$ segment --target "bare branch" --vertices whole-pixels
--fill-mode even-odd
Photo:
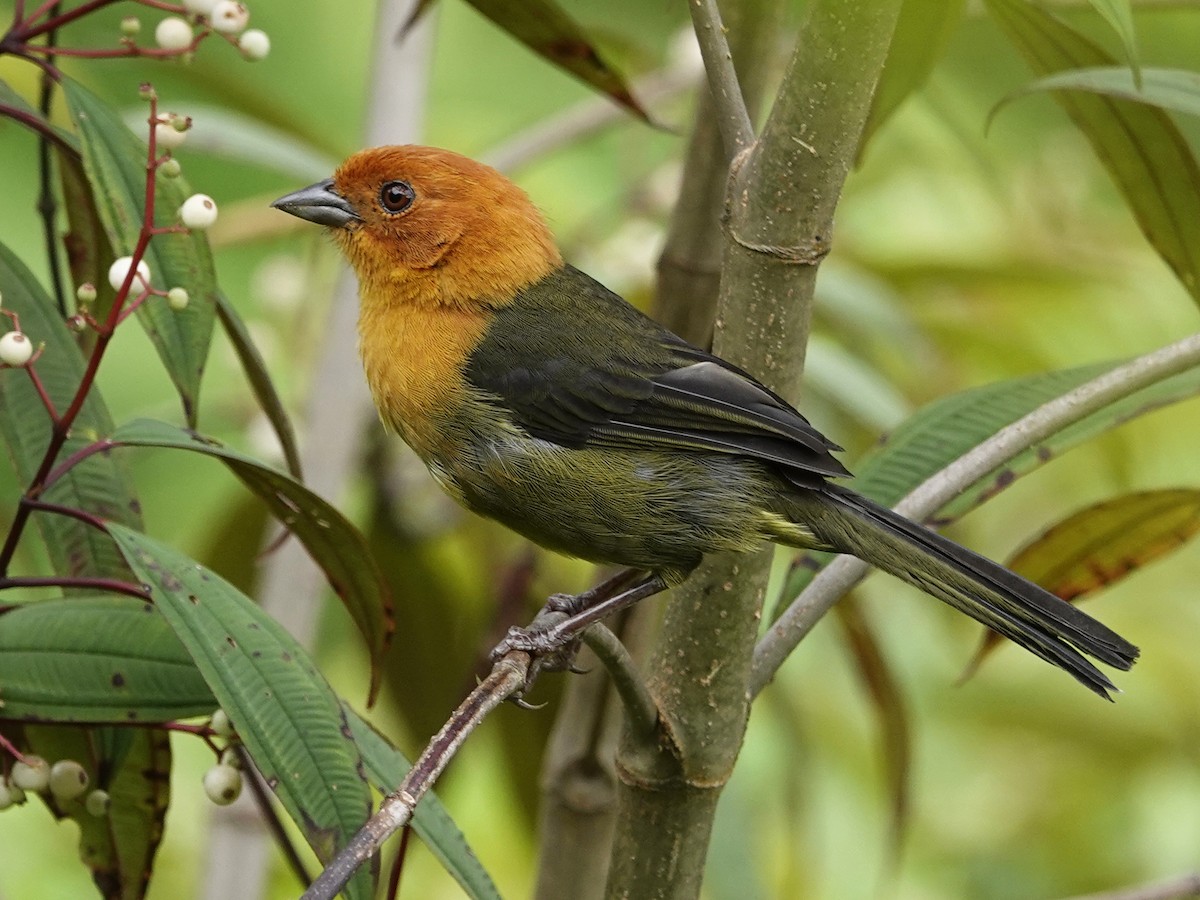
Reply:
[[[753,143],[755,138],[751,120],[734,66],[723,23],[715,0],[689,0],[689,7],[705,66],[709,86],[718,116],[727,157],[731,160]]]
[[[301,900],[334,900],[360,866],[374,855],[389,836],[409,822],[418,802],[431,788],[466,739],[488,714],[510,696],[524,688],[532,659],[526,652],[512,651],[497,661],[489,675],[473,690],[429,744],[394,792],[388,795],[377,812],[334,858],[303,895]]]
[[[630,727],[640,734],[652,734],[658,723],[658,709],[655,701],[626,647],[607,626],[599,623],[587,629],[582,636],[584,641],[608,671],[624,706]]]

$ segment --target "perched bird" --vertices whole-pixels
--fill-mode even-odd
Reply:
[[[1104,698],[1113,685],[1085,656],[1128,670],[1138,655],[1137,648],[1087,614],[991,561],[831,481],[850,474],[830,453],[839,450],[791,406],[745,371],[673,335],[583,272],[565,264],[544,219],[524,192],[493,169],[452,152],[417,145],[367,149],[348,158],[331,178],[278,199],[273,206],[327,228],[357,273],[360,289],[360,348],[367,378],[382,419],[416,451],[440,485],[461,504],[555,550],[590,560],[623,565],[644,573],[640,580],[624,579],[613,596],[587,595],[598,613],[683,581],[708,552],[749,550],[767,542],[852,554],[944,601],[1067,672]]]

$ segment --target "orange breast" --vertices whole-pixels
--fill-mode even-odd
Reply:
[[[487,327],[486,311],[438,304],[417,304],[409,302],[378,302],[364,296],[359,320],[360,346],[366,377],[382,419],[427,461],[445,447],[438,446],[441,426],[468,397],[462,367]]]

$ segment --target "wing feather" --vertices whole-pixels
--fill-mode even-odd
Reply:
[[[782,468],[782,475],[807,485],[817,476],[843,477],[850,473],[830,453],[841,449],[815,429],[798,411],[747,373],[673,335],[583,273],[566,266],[529,287],[510,304],[499,308],[484,338],[468,360],[466,378],[474,386],[493,395],[511,411],[514,421],[534,436],[572,447],[587,445],[631,449],[698,449],[751,457]]]

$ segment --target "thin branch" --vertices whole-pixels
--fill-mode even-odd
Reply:
[[[34,388],[49,416],[52,424],[57,424],[60,418],[56,408],[33,364],[28,364],[24,367]],[[56,263],[56,255],[51,253],[51,264]]]
[[[37,500],[46,489],[46,482],[62,450],[95,382],[97,373],[136,278],[138,265],[145,255],[155,231],[153,222],[156,194],[157,145],[154,124],[157,120],[157,98],[151,93],[142,223],[125,279],[119,287],[105,322],[97,331],[97,339],[89,356],[81,379],[69,406],[53,426],[48,444],[40,464],[23,495],[23,501]],[[0,577],[6,575],[33,508],[28,502],[22,502],[18,507],[0,551]]]
[[[54,143],[64,150],[73,155],[78,156],[78,151],[47,122],[26,111],[0,102],[0,117],[9,118],[22,124]]]
[[[716,0],[689,0],[689,7],[704,63],[710,90],[713,97],[727,156],[731,160],[753,143],[755,139],[753,127],[734,65]]]
[[[960,492],[1018,454],[1080,420],[1133,393],[1182,372],[1200,366],[1200,334],[1195,334],[1128,362],[1048,402],[1008,426],[926,480],[896,505],[896,511],[918,522],[927,518]],[[751,691],[756,694],[769,682],[783,661],[834,603],[869,572],[868,565],[853,557],[842,556],[823,569],[763,636],[756,649],[750,683]]]
[[[273,795],[266,785],[260,773],[243,745],[237,743],[235,750],[256,805],[278,847],[282,853],[289,867],[299,882],[307,888],[312,882],[312,878],[278,813],[273,802]]]
[[[1067,900],[1184,900],[1188,898],[1200,897],[1200,873],[1191,873],[1186,875],[1166,881],[1077,896]]]
[[[389,836],[410,821],[417,803],[433,785],[471,732],[502,702],[525,687],[531,663],[530,655],[521,651],[512,651],[496,662],[491,672],[464,701],[429,744],[395,791],[385,798],[379,810],[334,858],[303,895],[301,900],[333,900],[349,881],[360,866],[374,855]]]
[[[653,733],[658,723],[658,709],[657,704],[626,647],[607,626],[597,623],[583,632],[582,639],[601,662],[609,674],[625,708],[630,728],[640,735],[648,735]]]
[[[145,586],[110,578],[65,576],[15,576],[0,578],[0,590],[15,588],[31,588],[50,587],[98,590],[125,595],[148,601],[149,595]]]

